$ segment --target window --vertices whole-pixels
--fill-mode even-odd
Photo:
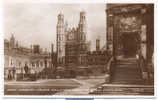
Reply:
[[[11,58],[11,67],[13,64],[13,62]]]
[[[33,61],[32,63],[32,67],[35,67],[35,63]]]
[[[62,58],[62,63],[64,63],[64,58]]]
[[[43,66],[43,62],[41,60],[40,65],[41,66]]]
[[[72,40],[74,38],[73,33],[70,33],[69,36],[69,40]]]
[[[63,52],[62,51],[60,47],[59,49],[59,53]]]

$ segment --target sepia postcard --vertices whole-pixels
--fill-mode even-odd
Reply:
[[[4,3],[3,9],[4,45],[4,96],[60,96],[133,96],[154,96],[154,40],[154,3],[71,3],[67,4],[61,3],[35,3],[14,2],[10,3]]]

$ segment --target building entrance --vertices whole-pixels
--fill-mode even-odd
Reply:
[[[124,57],[135,57],[135,56],[137,52],[139,43],[136,41],[138,41],[137,36],[136,34],[138,33],[133,33],[129,32],[131,33],[126,33],[122,34],[122,45],[123,53]]]

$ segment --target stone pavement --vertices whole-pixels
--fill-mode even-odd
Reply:
[[[81,84],[77,82],[72,79],[47,79],[43,80],[40,80],[32,82],[28,81],[9,81],[4,83],[4,94],[7,95],[53,95],[57,92],[60,92],[65,90],[66,89],[71,89],[76,88],[80,86],[81,86]]]
[[[91,87],[95,87],[96,85],[104,83],[104,79],[88,79],[84,80],[72,79],[75,81],[81,84],[81,86],[77,88],[71,89],[67,89],[61,92],[56,93],[55,95],[88,95],[89,94],[89,90]]]

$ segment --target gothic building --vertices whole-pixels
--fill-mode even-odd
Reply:
[[[61,65],[65,65],[69,67],[76,65],[78,66],[82,65],[86,65],[87,59],[86,61],[87,54],[87,50],[88,52],[89,46],[86,37],[87,33],[86,26],[87,26],[86,21],[86,13],[82,11],[81,13],[80,11],[80,17],[78,27],[74,28],[68,28],[68,24],[66,23],[64,19],[64,15],[60,13],[58,16],[57,29],[57,57],[58,65],[63,66]]]

